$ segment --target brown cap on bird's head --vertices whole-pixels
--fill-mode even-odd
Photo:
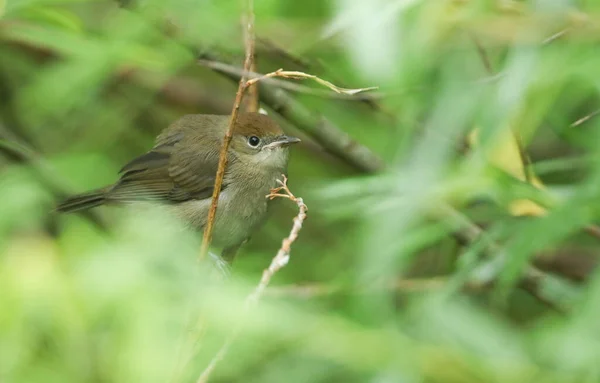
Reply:
[[[260,113],[251,112],[251,113],[239,113],[234,129],[234,132],[245,136],[259,135],[260,136],[277,136],[285,134],[276,122],[268,116]]]

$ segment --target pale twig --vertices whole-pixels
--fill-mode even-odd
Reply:
[[[302,198],[294,196],[287,186],[287,177],[283,174],[283,181],[278,180],[280,186],[271,190],[271,193],[265,197],[271,199],[278,198],[286,198],[296,203],[298,207],[299,211],[293,221],[293,225],[289,234],[282,242],[280,249],[272,260],[268,268],[264,270],[260,281],[254,290],[246,299],[243,311],[246,312],[254,305],[255,305],[263,294],[274,274],[282,268],[288,263],[290,256],[291,246],[298,236],[307,215],[308,208],[304,203]],[[214,370],[219,362],[225,357],[231,345],[236,339],[242,328],[242,322],[240,321],[229,335],[219,350],[211,360],[197,381],[197,383],[206,383]]]
[[[257,51],[262,49],[269,54],[274,54],[298,67],[295,69],[310,73],[314,73],[315,69],[322,74],[326,74],[326,77],[339,76],[339,71],[324,64],[322,60],[318,59],[312,60],[301,58],[270,40],[261,38],[257,35]],[[327,92],[315,92],[315,90],[308,87],[300,87],[292,90],[303,91],[308,94],[329,98],[355,101],[360,102],[366,105],[371,109],[380,113],[387,118],[392,124],[396,125],[397,120],[394,112],[389,109],[378,101],[384,96],[380,93],[379,94],[371,93],[364,93],[357,97],[346,97],[342,94]],[[343,80],[334,78],[337,84]],[[399,90],[400,92],[405,93],[405,90]]]
[[[265,82],[295,93],[300,93],[312,96],[349,101],[373,101],[388,97],[410,93],[422,89],[417,87],[395,91],[389,91],[385,93],[377,92],[346,94],[348,93],[332,93],[326,90],[309,87],[276,78],[271,76],[265,78],[265,74],[258,73],[254,71],[246,72],[241,68],[223,62],[202,58],[197,60],[198,64],[204,67],[239,78],[245,72],[247,78],[253,79],[257,78],[261,78],[261,82]]]
[[[293,225],[288,237],[283,239],[281,247],[268,268],[264,270],[259,284],[251,296],[249,297],[250,301],[257,301],[264,291],[274,274],[288,263],[292,244],[297,238],[302,227],[303,222],[306,217],[308,209],[302,198],[294,196],[287,186],[287,177],[282,175],[284,181],[278,180],[280,186],[272,190],[266,197],[272,200],[276,198],[286,198],[297,204],[299,211],[293,221]]]
[[[573,128],[577,127],[583,124],[597,115],[600,114],[600,109],[598,109],[579,119],[571,124],[570,127]]]
[[[286,71],[282,69],[278,69],[278,70],[264,75],[260,77],[254,78],[247,81],[248,86],[252,85],[259,81],[269,78],[278,77],[300,80],[307,79],[311,79],[317,82],[322,85],[327,87],[335,92],[340,94],[353,95],[363,92],[378,89],[378,87],[357,88],[353,89],[339,87],[330,82],[320,78],[317,76],[298,71]]]
[[[568,33],[571,29],[570,27],[569,27],[557,32],[546,38],[542,41],[542,44],[545,45],[549,44],[558,39],[562,37]]]
[[[264,294],[267,297],[290,297],[306,299],[315,298],[337,294],[370,294],[385,291],[383,292],[394,291],[404,293],[421,293],[441,290],[447,283],[447,277],[433,277],[429,278],[401,279],[386,282],[377,282],[362,286],[345,286],[319,283],[300,285],[290,285],[273,287],[269,287]],[[469,285],[468,288],[477,288]]]

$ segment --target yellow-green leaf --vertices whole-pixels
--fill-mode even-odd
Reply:
[[[506,172],[521,181],[530,183],[534,186],[540,189],[544,188],[543,182],[531,172],[527,172],[522,156],[518,140],[513,130],[508,128],[498,135],[492,148],[486,151],[487,160],[494,166]],[[518,199],[511,202],[508,207],[510,213],[515,216],[540,216],[546,214],[546,209],[533,201],[525,199]],[[468,136],[469,146],[476,147],[479,143],[479,131],[476,127]]]

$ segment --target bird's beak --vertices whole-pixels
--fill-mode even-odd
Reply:
[[[280,136],[274,141],[267,145],[267,146],[272,147],[282,147],[289,146],[289,145],[301,142],[302,141],[298,138],[291,136]]]

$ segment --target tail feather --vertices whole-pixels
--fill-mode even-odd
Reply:
[[[103,189],[99,189],[86,193],[73,196],[68,198],[57,206],[56,210],[60,212],[67,213],[75,212],[91,208],[102,205],[106,202],[106,191],[104,187]]]

